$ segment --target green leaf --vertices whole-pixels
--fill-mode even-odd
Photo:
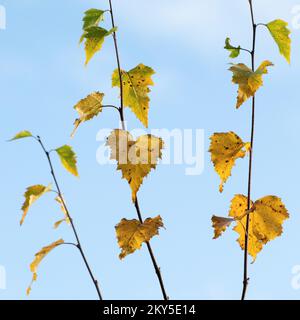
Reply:
[[[66,170],[75,176],[79,177],[78,176],[77,163],[76,155],[70,146],[66,145],[56,149],[55,151],[56,151],[60,159],[62,164]]]
[[[124,106],[129,107],[131,110],[142,123],[146,127],[148,127],[148,117],[149,105],[150,99],[148,95],[151,90],[150,90],[149,86],[155,85],[152,79],[152,75],[156,72],[151,68],[140,63],[139,65],[127,72],[122,69],[123,94],[123,98]],[[112,76],[112,87],[120,87],[120,82],[119,73],[116,68]]]
[[[117,30],[117,28],[113,28],[109,30],[107,30],[98,26],[92,26],[85,30],[85,31],[80,40],[80,43],[84,41],[85,39],[85,48],[86,58],[85,65],[87,65],[91,59],[97,52],[101,50],[105,37],[109,36],[110,35]]]
[[[83,30],[85,30],[93,26],[98,26],[98,25],[102,20],[103,22],[103,18],[105,11],[96,9],[89,9],[84,13],[83,24]]]
[[[8,141],[12,141],[25,138],[32,137],[33,137],[31,133],[31,132],[24,130],[26,131],[22,131],[18,133],[11,139]]]
[[[228,50],[230,53],[230,58],[235,58],[239,56],[240,54],[240,46],[238,47],[233,47],[230,43],[230,38],[226,38],[225,42],[225,46],[224,49]]]
[[[288,24],[288,23],[282,20],[278,19],[271,22],[266,25],[272,36],[278,46],[280,53],[280,54],[284,56],[288,63],[290,63],[291,47],[291,42],[290,35],[291,31],[287,28]]]
[[[23,214],[20,223],[20,225],[22,225],[24,221],[29,209],[31,205],[43,195],[48,192],[51,191],[51,184],[48,186],[40,185],[36,185],[28,187],[24,195],[25,199],[25,201],[23,204],[21,210],[22,208]]]

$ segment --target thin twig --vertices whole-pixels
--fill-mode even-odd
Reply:
[[[70,242],[64,242],[59,245],[64,245],[75,246],[77,249],[77,244]]]
[[[251,193],[252,171],[253,153],[254,141],[255,119],[255,94],[252,99],[252,106],[251,129],[251,145],[249,157],[249,161],[248,184],[248,193],[247,206],[247,210],[251,210]],[[248,272],[248,256],[249,234],[250,218],[250,214],[247,214],[246,226],[245,239],[244,262],[244,267],[243,288],[241,300],[245,299],[246,294],[249,281]],[[251,56],[252,71],[256,70],[255,69],[255,57],[256,37],[256,33],[257,25],[255,24],[252,0],[248,0],[249,2],[253,32],[253,40]]]
[[[47,158],[48,162],[55,185],[57,189],[57,192],[60,198],[65,211],[69,220],[75,237],[77,242],[75,245],[78,249],[81,255],[89,274],[93,282],[100,300],[103,300],[99,287],[98,282],[94,276],[87,260],[83,250],[81,244],[77,231],[74,224],[73,220],[70,215],[69,211],[64,200],[58,181],[55,174],[53,165],[50,156],[50,154],[45,147],[40,137],[38,135],[35,139],[37,140],[44,152]]]
[[[238,47],[240,48],[236,48],[236,49],[240,49],[239,50],[247,52],[251,55],[252,55],[252,51],[249,50],[244,48]]]
[[[117,107],[113,105],[102,105],[101,108],[113,108],[119,111],[121,110]]]
[[[160,269],[157,263],[150,244],[147,240],[146,244],[151,258],[151,259],[156,273],[158,278],[163,296],[164,300],[168,300],[169,298],[167,294],[165,289],[164,284],[160,270]],[[136,197],[135,206],[140,223],[143,223],[143,220],[139,206],[138,200]]]
[[[123,90],[122,71],[121,66],[119,53],[117,39],[116,32],[113,32],[112,36],[113,36],[115,52],[116,56],[118,71],[120,83],[120,109],[119,107],[120,117],[123,131],[124,130],[125,130],[124,108],[123,97]],[[110,12],[112,27],[113,28],[117,27],[115,25],[113,9],[112,2],[113,1],[109,0]]]

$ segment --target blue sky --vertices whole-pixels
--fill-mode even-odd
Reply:
[[[77,101],[96,89],[105,92],[107,103],[117,103],[118,93],[111,88],[110,77],[116,66],[112,40],[108,38],[102,50],[85,69],[83,48],[78,46],[83,12],[91,7],[108,8],[107,1],[77,1],[0,0],[7,13],[7,30],[0,30],[1,53],[0,100],[3,111],[0,132],[2,180],[1,187],[0,264],[5,267],[7,275],[7,289],[0,291],[0,299],[26,299],[25,290],[31,279],[29,265],[35,253],[42,247],[62,237],[66,241],[73,241],[72,233],[66,225],[53,231],[53,223],[60,218],[60,213],[50,193],[33,206],[22,228],[19,227],[24,190],[29,185],[52,182],[47,164],[38,146],[31,140],[10,144],[5,141],[23,128],[42,136],[49,150],[67,143],[72,145],[78,156],[80,179],[73,178],[54,160],[60,182],[90,262],[106,299],[160,299],[161,294],[146,247],[121,261],[118,258],[119,249],[115,238],[114,227],[122,218],[136,218],[136,213],[132,205],[129,187],[111,165],[100,166],[96,160],[96,152],[99,146],[95,136],[101,128],[115,128],[118,124],[116,114],[108,109],[96,120],[82,126],[74,140],[69,137],[76,114],[72,108]],[[204,150],[208,150],[209,136],[214,132],[234,130],[245,140],[249,140],[250,122],[250,103],[245,104],[238,112],[234,109],[236,92],[228,70],[228,55],[223,48],[225,37],[230,36],[233,42],[249,48],[251,26],[247,1],[233,0],[188,1],[166,0],[162,1],[114,0],[122,67],[128,70],[141,62],[156,69],[155,86],[152,91],[149,124],[151,128],[205,129],[205,141]],[[240,299],[242,279],[243,253],[235,241],[238,236],[230,230],[218,241],[212,241],[211,214],[226,215],[233,194],[246,193],[247,161],[239,161],[221,196],[218,191],[219,180],[212,167],[209,156],[206,151],[204,172],[197,176],[185,176],[185,165],[161,165],[143,184],[139,196],[143,217],[162,215],[166,228],[151,243],[162,271],[169,296],[173,299]],[[265,86],[257,96],[257,116],[253,179],[253,200],[272,193],[282,198],[290,213],[290,219],[285,223],[283,236],[268,244],[249,268],[250,281],[248,299],[300,299],[300,292],[291,287],[292,267],[300,264],[299,174],[296,161],[300,155],[298,144],[299,112],[297,84],[299,80],[300,29],[292,28],[293,49],[291,67],[284,61],[266,30],[259,29],[257,48],[257,63],[268,58],[276,65],[265,78]],[[96,299],[96,294],[78,252],[71,247],[61,247],[47,257],[40,267],[38,281],[34,284],[30,299]],[[293,18],[292,10],[299,2],[291,1],[253,0],[257,22],[268,22],[277,18],[283,18],[292,24]],[[126,110],[129,129],[142,127],[130,112]],[[248,55],[241,55],[236,62],[249,62]]]

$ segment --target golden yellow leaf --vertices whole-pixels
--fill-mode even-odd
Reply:
[[[88,121],[95,117],[100,113],[102,112],[102,102],[104,95],[103,93],[97,92],[93,92],[85,98],[79,101],[74,107],[74,109],[78,112],[79,116],[79,118],[75,120],[74,125],[75,127],[71,135],[71,137],[73,137],[78,128],[81,123]]]
[[[237,223],[233,230],[237,232],[240,236],[237,240],[243,251],[245,248],[245,234],[246,230],[247,212],[248,208],[247,203],[247,197],[239,194],[232,199],[229,214],[230,217],[236,218]],[[248,244],[248,253],[253,256],[262,249],[262,246],[253,235],[252,228],[253,224],[252,223],[252,216],[250,215],[249,233]],[[252,201],[250,206],[252,206]]]
[[[235,219],[230,218],[226,218],[220,217],[213,215],[212,218],[212,225],[214,229],[214,238],[212,239],[216,239],[219,238],[222,234],[231,224],[234,220]]]
[[[254,72],[244,64],[241,63],[232,65],[229,70],[233,72],[232,82],[239,85],[238,94],[236,107],[239,108],[245,101],[254,96],[257,91],[263,84],[263,75],[268,73],[267,67],[274,65],[269,61],[265,61],[257,68],[258,69]]]
[[[243,251],[245,248],[245,238],[247,214],[249,214],[249,229],[248,252],[253,258],[255,260],[257,255],[262,249],[265,244],[270,241],[281,235],[283,230],[282,225],[284,221],[290,216],[281,200],[281,199],[275,196],[267,196],[260,199],[255,202],[250,202],[250,211],[247,210],[247,197],[243,195],[236,195],[232,201],[229,216],[234,218],[238,222],[234,229],[239,235],[238,242]]]
[[[229,132],[227,133],[214,133],[210,138],[211,142],[209,150],[211,154],[211,161],[213,162],[215,170],[221,178],[221,183],[219,187],[219,191],[222,192],[224,183],[226,183],[227,179],[231,176],[231,172],[236,160],[240,158],[244,158],[247,152],[250,148],[250,143],[244,143],[238,135],[233,132]]]
[[[22,208],[23,214],[20,223],[20,225],[22,225],[24,221],[29,209],[31,205],[43,195],[48,192],[51,191],[51,184],[47,186],[39,185],[37,185],[31,186],[27,188],[25,194],[24,193],[25,200],[23,204],[21,210]]]
[[[155,169],[158,161],[162,156],[163,143],[162,139],[151,135],[145,135],[141,136],[135,141],[129,132],[123,130],[115,129],[107,139],[107,144],[111,149],[111,159],[117,160],[117,170],[122,170],[122,177],[128,181],[132,191],[132,200],[136,201],[136,195],[145,177],[150,173],[151,169]]]
[[[66,219],[60,219],[62,220],[57,220],[59,221],[55,222],[53,228],[56,229],[64,222],[66,222]]]
[[[253,208],[253,222],[255,225],[255,234],[257,238],[265,244],[269,241],[274,239],[282,234],[283,230],[282,223],[290,217],[287,210],[281,199],[275,196],[267,196],[255,201]]]
[[[280,53],[284,56],[288,63],[290,63],[291,47],[291,42],[290,35],[291,31],[288,28],[288,23],[282,20],[278,19],[273,21],[272,21],[266,25],[272,36],[278,46]]]
[[[153,69],[149,67],[142,64],[141,64],[127,72],[122,69],[123,94],[123,98],[124,106],[129,107],[136,116],[143,124],[146,127],[148,127],[148,120],[149,102],[150,100],[148,95],[150,91],[149,86],[154,85],[153,81],[151,77],[155,73]],[[112,87],[120,87],[120,79],[118,70],[115,70],[112,76]]]
[[[61,211],[62,211],[64,215],[64,219],[62,219],[58,221],[54,224],[54,227],[55,229],[59,227],[62,222],[66,222],[69,226],[70,222],[70,220],[67,212],[64,205],[65,201],[64,199],[62,200],[60,196],[57,196],[55,199],[56,202],[60,205]]]
[[[119,246],[122,250],[119,256],[121,260],[127,256],[127,255],[131,254],[136,250],[141,248],[143,242],[148,242],[154,236],[159,234],[159,228],[163,226],[162,217],[158,216],[154,218],[148,218],[142,223],[135,219],[132,220],[122,219],[120,223],[116,226],[116,230],[117,238]]]
[[[30,265],[30,271],[31,271],[33,275],[31,283],[27,289],[27,295],[29,295],[31,291],[31,287],[33,282],[37,280],[37,271],[38,267],[41,262],[45,257],[49,253],[55,248],[60,245],[64,243],[64,241],[65,240],[61,239],[57,241],[56,241],[49,245],[44,247],[37,253],[36,252],[35,258],[31,264]]]

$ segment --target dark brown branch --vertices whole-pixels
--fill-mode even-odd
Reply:
[[[83,250],[81,244],[79,237],[72,218],[70,215],[69,211],[64,200],[58,181],[55,174],[53,165],[50,157],[50,153],[45,147],[40,137],[38,135],[36,138],[47,158],[50,169],[55,185],[57,189],[58,196],[60,197],[61,201],[71,225],[73,232],[77,242],[77,244],[75,244],[79,251],[81,255],[86,267],[95,287],[99,298],[101,300],[103,300],[102,297],[99,287],[98,282],[95,278],[90,267]]]

